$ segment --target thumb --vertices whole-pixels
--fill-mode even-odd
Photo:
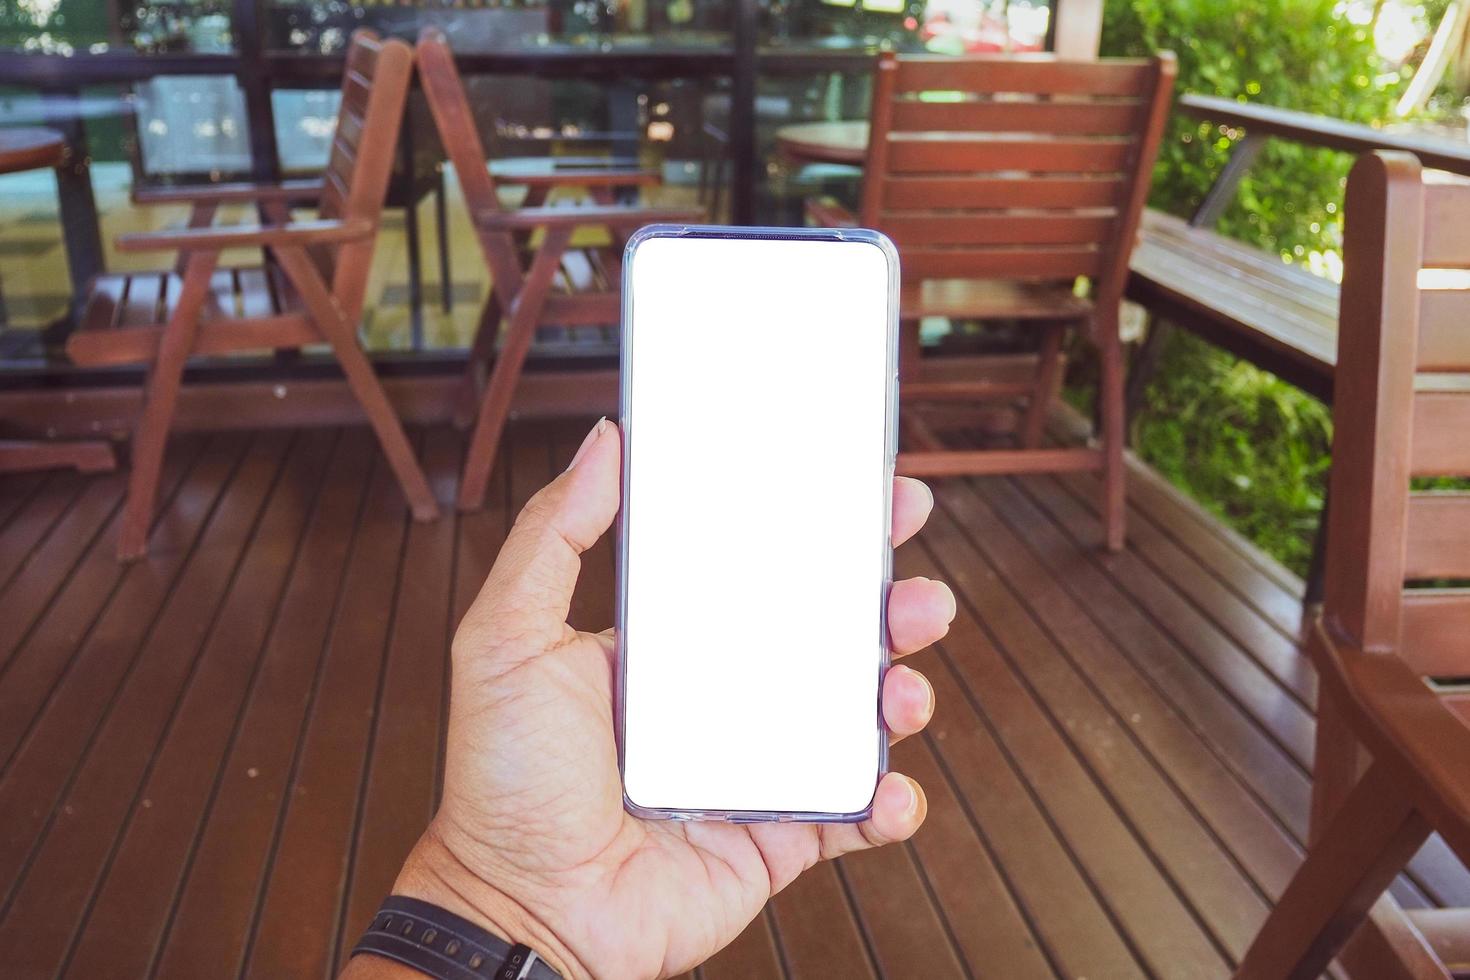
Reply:
[[[531,498],[516,520],[484,585],[456,633],[455,657],[490,657],[498,674],[571,639],[575,634],[565,622],[580,568],[580,557],[609,527],[619,507],[621,442],[618,427],[604,418],[588,434],[567,470]]]

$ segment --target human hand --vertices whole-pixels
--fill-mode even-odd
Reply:
[[[566,977],[648,977],[675,974],[699,964],[735,938],[772,896],[817,861],[911,837],[926,816],[926,800],[917,782],[891,772],[878,785],[871,818],[862,824],[745,824],[637,820],[623,809],[613,720],[614,635],[577,632],[565,623],[583,552],[607,530],[618,509],[621,440],[616,426],[603,421],[588,435],[569,469],[530,500],[512,530],[480,594],[459,627],[453,645],[453,674],[443,800],[435,818],[406,863],[393,892],[433,902],[535,951]],[[954,596],[943,583],[913,578],[893,585],[889,601],[890,640],[895,658],[914,652],[943,637],[955,612]],[[917,671],[895,664],[883,678],[883,716],[894,741],[921,730],[933,714],[933,688]],[[933,498],[920,482],[899,477],[893,492],[893,541],[899,544],[917,532],[928,516]]]

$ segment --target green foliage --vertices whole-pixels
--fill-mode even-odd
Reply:
[[[1147,401],[1134,430],[1135,449],[1174,482],[1298,574],[1305,572],[1323,499],[1331,441],[1331,409],[1276,378],[1225,355],[1191,335],[1179,331],[1169,338],[1159,367],[1158,381],[1147,391]]]
[[[1388,114],[1402,84],[1398,73],[1383,70],[1367,26],[1350,23],[1339,11],[1338,0],[1243,0],[1234,4],[1206,0],[1112,0],[1105,7],[1103,52],[1112,55],[1141,55],[1163,49],[1174,50],[1179,62],[1178,93],[1211,95],[1315,113],[1362,123],[1376,123]],[[1340,246],[1341,199],[1351,159],[1345,154],[1272,139],[1254,164],[1216,230],[1282,254],[1285,261],[1303,261],[1314,251],[1324,255]],[[1195,209],[1224,166],[1242,132],[1176,112],[1161,146],[1151,204],[1185,217]]]
[[[1138,452],[1169,478],[1298,573],[1305,573],[1324,492],[1331,440],[1331,410],[1294,387],[1180,331],[1171,337],[1132,434]],[[1174,50],[1179,60],[1178,92],[1217,95],[1371,124],[1387,116],[1402,84],[1398,74],[1384,71],[1366,25],[1351,24],[1336,0],[1110,0],[1105,9],[1103,51],[1115,55],[1139,55],[1162,49]],[[1340,271],[1341,208],[1349,157],[1273,139],[1258,157],[1216,230],[1333,277]],[[1183,216],[1193,212],[1221,170],[1242,133],[1176,113],[1164,138],[1154,179],[1152,206]]]

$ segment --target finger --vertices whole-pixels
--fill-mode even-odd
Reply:
[[[892,735],[891,742],[895,743],[922,730],[932,718],[935,705],[935,696],[932,686],[920,672],[902,665],[889,668],[883,679],[882,700],[884,723]]]
[[[821,858],[830,859],[846,853],[909,839],[917,830],[927,815],[927,800],[919,784],[907,776],[891,771],[881,780],[874,797],[872,815],[868,820],[858,824],[826,824],[819,827]]]
[[[568,469],[531,498],[517,519],[487,579],[456,635],[456,653],[462,647],[472,655],[498,654],[506,659],[504,668],[566,641],[574,634],[565,623],[580,567],[580,555],[608,529],[619,507],[620,435],[615,424],[603,419],[590,431]]]
[[[945,583],[920,577],[894,583],[889,594],[888,617],[891,650],[897,656],[904,656],[922,649],[944,637],[957,612],[955,596]]]
[[[921,481],[907,477],[895,477],[892,498],[892,541],[894,548],[905,542],[920,530],[926,521],[933,507],[933,496],[928,486]]]

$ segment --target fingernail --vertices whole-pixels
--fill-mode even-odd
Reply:
[[[948,600],[949,609],[946,622],[952,623],[957,615],[957,601],[954,592],[946,583],[940,582],[939,584],[944,590]]]
[[[911,818],[917,815],[919,807],[919,799],[917,790],[914,783],[910,780],[906,778],[904,780],[905,788],[908,794],[908,803],[905,810],[905,818]]]
[[[605,416],[600,418],[585,437],[568,466],[567,471],[573,469],[589,449],[601,436],[607,425],[607,420]]]
[[[927,701],[926,716],[932,718],[936,707],[936,696],[932,685],[922,673],[915,671],[914,673],[919,677],[927,692]]]

